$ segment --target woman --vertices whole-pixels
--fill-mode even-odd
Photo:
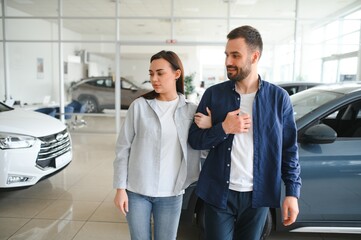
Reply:
[[[151,57],[149,70],[150,80],[154,90],[137,99],[131,104],[119,135],[116,147],[116,158],[114,162],[114,185],[116,189],[115,204],[127,218],[132,240],[145,240],[152,239],[151,219],[154,220],[154,240],[171,240],[176,238],[184,190],[188,185],[197,180],[200,169],[199,152],[190,148],[187,143],[188,131],[197,106],[186,101],[184,95],[184,73],[182,63],[178,56],[173,51],[161,51]]]

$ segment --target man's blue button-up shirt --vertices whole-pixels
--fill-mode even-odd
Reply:
[[[253,114],[254,158],[252,207],[279,207],[281,195],[281,178],[285,184],[286,196],[292,196],[299,197],[301,188],[300,169],[298,161],[297,130],[293,114],[293,109],[288,93],[281,88],[263,80],[259,80],[259,87],[253,105]],[[221,208],[226,208],[229,189],[232,142],[235,134],[226,134],[222,127],[222,123],[226,117],[227,113],[238,109],[242,100],[240,94],[236,92],[234,81],[229,80],[211,87],[206,90],[198,107],[197,111],[207,115],[206,106],[211,110],[212,124],[211,129],[199,129],[195,123],[190,126],[188,141],[193,148],[200,150],[206,149],[210,150],[201,172],[196,191],[199,197],[208,203]]]

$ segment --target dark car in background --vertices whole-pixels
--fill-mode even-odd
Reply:
[[[102,77],[94,77],[83,79],[77,82],[73,83],[69,89],[69,92],[71,95],[72,100],[78,101],[86,105],[85,113],[96,113],[101,112],[105,109],[115,109],[115,82],[112,77],[108,76]],[[130,105],[135,99],[151,90],[146,89],[136,85],[136,84],[122,77],[121,80],[121,109],[128,109]]]
[[[300,211],[296,223],[288,227],[282,226],[282,218],[280,209],[270,209],[263,235],[263,239],[267,238],[271,230],[300,232],[353,233],[361,234],[361,84],[357,83],[329,85],[318,86],[295,94],[291,96],[298,132],[299,159],[301,167],[302,188],[299,203]],[[183,212],[182,218],[191,217],[195,214],[202,233],[204,218],[203,202],[194,194],[195,184],[186,190],[184,197]],[[284,188],[282,195],[284,197]]]
[[[322,85],[324,83],[310,82],[305,82],[297,81],[295,82],[288,82],[276,83],[276,84],[284,89],[288,92],[290,96],[294,94],[316,86]]]

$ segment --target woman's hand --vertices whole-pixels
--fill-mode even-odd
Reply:
[[[128,197],[125,189],[117,189],[116,192],[115,199],[114,197],[114,202],[117,208],[126,216],[126,213],[129,211],[128,206]]]
[[[207,129],[212,127],[211,111],[207,106],[206,110],[208,114],[208,116],[203,114],[199,112],[196,113],[195,116],[194,120],[197,126],[202,129]]]

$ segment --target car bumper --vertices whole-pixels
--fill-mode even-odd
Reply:
[[[64,168],[71,162],[72,158],[72,153],[71,149],[63,154],[55,158],[54,161],[55,164],[51,167],[42,168],[37,165],[36,162],[40,148],[40,144],[35,144],[32,148],[22,149],[0,150],[0,188],[6,188],[21,187],[30,186],[36,184],[39,180],[60,170]]]

